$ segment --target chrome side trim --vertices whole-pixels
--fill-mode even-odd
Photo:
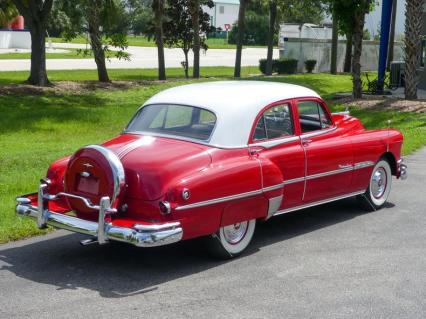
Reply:
[[[359,191],[346,194],[331,198],[302,205],[278,211],[273,215],[275,216],[295,211],[315,206],[331,202],[350,197],[358,195],[365,193],[366,190],[361,190],[363,191]]]
[[[339,174],[346,172],[352,171],[353,169],[352,165],[349,167],[341,168],[336,170],[310,175],[306,177],[306,180],[309,180],[323,177],[332,175]]]
[[[209,200],[194,203],[186,205],[176,207],[175,210],[179,211],[180,210],[185,210],[187,209],[200,207],[210,205],[224,202],[232,200],[244,198],[253,196],[258,195],[263,193],[262,189],[258,190],[237,194]]]
[[[284,183],[283,181],[284,185],[295,184],[293,183],[303,182],[305,181],[305,177],[300,177],[298,178],[291,179],[289,180],[285,180]]]
[[[262,192],[264,192],[276,190],[282,188],[285,184],[284,182],[276,185],[275,185],[267,187],[262,188]]]
[[[283,199],[283,195],[279,195],[281,196],[274,197],[269,199],[268,213],[266,219],[268,219],[274,215],[278,210],[281,205]]]
[[[353,167],[354,170],[360,169],[372,166],[376,165],[375,164],[375,163],[371,161],[365,161],[363,162],[355,163]]]
[[[258,146],[263,147],[267,149],[280,145],[289,143],[300,140],[299,136],[291,136],[289,137],[285,137],[277,139],[261,142],[249,144],[249,147],[256,146]]]
[[[284,181],[282,183],[262,188],[258,190],[227,196],[209,200],[203,201],[181,206],[175,208],[177,211],[205,206],[219,203],[232,200],[239,199],[261,194],[262,193],[279,189],[285,186],[291,184],[328,176],[352,171],[356,169],[360,169],[374,165],[374,163],[370,161],[365,162],[361,162],[354,165],[345,165],[339,169],[302,177],[297,178]],[[305,193],[306,185],[305,184],[303,195],[303,199]]]

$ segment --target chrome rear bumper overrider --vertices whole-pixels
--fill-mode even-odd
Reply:
[[[30,217],[36,220],[39,228],[44,228],[48,225],[53,227],[96,237],[99,244],[104,244],[111,240],[128,243],[140,247],[152,247],[165,245],[177,242],[181,240],[183,235],[183,231],[180,222],[172,222],[157,224],[136,224],[131,228],[115,226],[111,223],[105,221],[105,216],[115,210],[110,207],[110,199],[107,197],[103,197],[100,202],[99,206],[92,206],[99,209],[99,217],[98,222],[93,221],[89,221],[48,210],[47,206],[48,200],[53,200],[61,196],[67,196],[72,194],[61,193],[53,196],[45,193],[47,184],[41,183],[38,194],[38,206],[33,206],[28,198],[24,197],[17,197],[16,214]]]

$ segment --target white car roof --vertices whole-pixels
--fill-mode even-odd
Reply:
[[[320,97],[317,93],[310,89],[301,86],[289,84],[265,81],[215,81],[185,85],[172,88],[163,91],[150,98],[144,105],[155,104],[176,104],[192,106],[204,108],[214,112],[217,118],[216,125],[208,144],[213,146],[225,148],[239,148],[246,147],[254,120],[261,110],[269,104],[282,100],[304,97]]]

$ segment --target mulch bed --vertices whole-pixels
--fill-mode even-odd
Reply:
[[[353,99],[352,97],[348,97],[340,98],[333,101],[339,103],[345,106],[355,106],[361,109],[382,110],[394,110],[403,112],[426,113],[426,100],[407,100],[398,98],[390,97],[384,97],[370,96],[366,95],[361,99]]]

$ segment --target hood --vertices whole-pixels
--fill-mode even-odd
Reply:
[[[163,196],[168,190],[185,177],[210,165],[211,161],[207,146],[197,144],[190,142],[168,138],[128,134],[123,134],[103,144],[103,146],[107,147],[116,153],[120,159],[124,167],[126,180],[126,197],[148,200],[156,200]]]

